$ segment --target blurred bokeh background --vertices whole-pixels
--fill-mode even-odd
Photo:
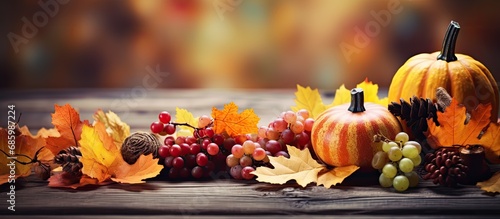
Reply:
[[[450,20],[458,21],[462,28],[458,39],[457,52],[470,55],[487,66],[498,81],[500,77],[500,0],[443,0],[439,1],[429,0],[410,1],[404,0],[153,0],[60,0],[45,0],[39,1],[20,0],[16,1],[3,1],[0,8],[1,20],[0,67],[1,77],[0,84],[2,89],[97,88],[128,88],[139,85],[147,73],[146,67],[170,73],[158,86],[162,88],[294,88],[297,83],[327,90],[334,89],[344,83],[348,87],[353,87],[366,77],[384,87],[388,86],[394,73],[407,59],[415,54],[440,50],[443,37]],[[366,45],[355,44],[356,28],[365,31],[368,23],[375,23],[379,28],[373,26]],[[352,54],[346,55],[341,48],[342,43],[357,47]],[[397,9],[398,13],[391,13],[391,9]],[[378,13],[382,20],[375,18]]]

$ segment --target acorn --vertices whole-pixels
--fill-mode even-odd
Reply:
[[[463,163],[469,167],[468,171],[466,173],[468,176],[464,182],[461,182],[462,184],[473,185],[481,181],[488,179],[491,175],[490,167],[488,165],[485,158],[485,152],[484,148],[480,145],[470,145],[459,148],[460,157],[463,161]]]

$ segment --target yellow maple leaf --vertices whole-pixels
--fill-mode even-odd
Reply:
[[[300,185],[304,187],[310,183],[315,182],[319,185],[323,185],[328,188],[336,184],[341,182],[360,167],[354,166],[336,167],[329,171],[326,166],[320,164],[315,160],[312,157],[308,149],[304,150],[301,150],[295,147],[287,145],[288,151],[290,158],[286,158],[282,156],[276,157],[269,157],[270,161],[274,168],[263,167],[259,167],[252,173],[257,176],[257,181],[275,184],[283,184],[291,180],[295,180]]]
[[[366,78],[363,82],[357,84],[356,88],[362,88],[364,92],[364,101],[366,102],[370,102],[382,105],[383,106],[387,106],[388,104],[388,99],[387,97],[380,99],[378,96],[378,90],[379,88],[377,84],[374,84]],[[335,96],[333,101],[332,104],[331,104],[326,107],[330,107],[340,105],[346,103],[350,103],[351,99],[351,97],[350,90],[347,89],[344,84],[342,84],[339,89],[336,90]]]
[[[300,150],[291,146],[287,146],[290,158],[287,158],[283,156],[275,157],[269,157],[270,161],[274,168],[273,169],[266,167],[259,167],[252,173],[257,176],[257,181],[262,182],[266,182],[274,184],[283,184],[291,180],[296,180],[298,184],[304,187],[312,182],[316,182],[317,180],[318,173],[324,169],[324,166],[315,161],[311,156],[309,150],[304,150],[304,152],[300,152]]]
[[[130,135],[130,126],[124,122],[122,122],[118,115],[111,111],[109,111],[106,113],[99,109],[93,116],[95,120],[100,122],[104,124],[109,135],[110,134],[111,135],[115,143],[115,144],[120,145],[123,143],[124,139]]]
[[[487,192],[496,193],[500,193],[500,171],[498,171],[489,179],[485,181],[481,182],[478,182],[476,185],[481,189]]]
[[[296,112],[301,109],[305,109],[309,111],[312,118],[316,119],[319,114],[332,107],[346,103],[350,103],[351,97],[350,90],[347,89],[343,83],[336,91],[334,99],[332,103],[327,105],[324,104],[318,89],[312,89],[309,87],[303,87],[297,84],[297,92],[295,92],[295,100],[296,106],[292,106],[291,109]],[[379,99],[378,94],[378,85],[373,83],[366,78],[363,82],[360,83],[355,87],[364,89],[364,102],[371,102],[385,106],[389,105],[388,104],[388,98]]]
[[[80,160],[83,164],[82,173],[87,175],[92,178],[96,178],[100,184],[101,183],[110,180],[123,183],[143,183],[144,179],[156,176],[163,169],[163,165],[158,165],[158,159],[153,159],[152,155],[147,156],[141,155],[135,164],[130,165],[124,161],[120,151],[120,145],[116,145],[111,136],[106,131],[105,125],[98,121],[97,121],[94,127],[92,127],[85,125],[83,128],[80,142],[82,156]]]
[[[105,141],[109,143],[114,141],[109,137],[104,136],[105,140],[101,139],[98,132],[106,133],[105,127],[101,122],[97,122],[94,127],[84,125],[82,129],[81,140],[79,141],[80,145],[80,149],[82,156],[80,159],[83,165],[82,172],[83,173],[102,182],[109,179],[111,176],[109,168],[114,162],[118,153],[120,155],[120,151],[114,144],[110,145],[105,145],[104,142]]]
[[[176,107],[176,118],[175,122],[178,123],[186,123],[194,127],[198,127],[198,118],[195,118],[192,113],[185,109],[180,108]],[[189,133],[191,134],[194,130],[190,127],[180,125],[182,126],[176,126],[180,129],[178,130],[187,130],[190,132],[186,132],[184,133]],[[181,133],[183,132],[179,132],[177,133]]]
[[[347,166],[337,167],[325,172],[320,173],[318,177],[317,183],[318,185],[322,185],[327,188],[331,188],[330,187],[342,182],[343,180],[359,169],[359,167],[354,165],[349,165],[351,166]]]
[[[319,114],[320,114],[327,109],[323,102],[320,94],[318,90],[319,89],[312,89],[308,86],[309,87],[303,87],[299,85],[297,85],[297,92],[295,92],[295,96],[296,98],[294,100],[296,104],[296,106],[292,106],[291,109],[295,112],[299,111],[297,110],[305,109],[309,111],[312,118],[316,119]]]
[[[334,106],[339,105],[350,102],[351,98],[350,90],[347,89],[344,84],[342,84],[339,89],[336,90],[334,99],[331,105],[329,106]]]
[[[214,131],[216,134],[220,134],[224,132],[231,136],[234,136],[242,134],[256,133],[258,129],[257,125],[260,119],[254,112],[253,109],[245,109],[240,115],[238,112],[238,106],[233,102],[225,105],[223,110],[219,110],[215,107],[212,108],[212,117],[214,120]]]
[[[368,81],[368,77],[362,82],[356,85],[357,88],[362,88],[364,92],[364,101],[366,102],[370,102],[386,106],[388,105],[388,98],[386,97],[382,99],[379,99],[378,94],[378,89],[379,89],[378,85],[373,83],[372,81]]]

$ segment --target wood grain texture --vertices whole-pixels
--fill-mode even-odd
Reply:
[[[294,90],[288,90],[201,90],[165,90],[159,89],[141,93],[136,92],[132,89],[122,89],[118,90],[61,90],[39,91],[0,91],[0,109],[5,106],[5,115],[9,104],[15,104],[17,112],[23,112],[22,121],[26,121],[30,128],[37,129],[43,127],[52,127],[50,113],[54,113],[54,104],[62,105],[69,103],[80,112],[81,118],[90,119],[93,113],[98,109],[111,110],[118,114],[122,120],[128,123],[133,130],[148,130],[151,122],[156,119],[159,112],[165,110],[175,114],[175,107],[185,108],[197,116],[205,114],[210,115],[213,106],[220,108],[233,100],[241,109],[252,108],[261,119],[259,125],[266,125],[275,118],[283,111],[290,110],[290,106],[294,105]],[[0,116],[0,124],[6,124],[6,116]],[[325,97],[325,102],[331,102],[333,97]]]
[[[364,218],[399,216],[446,217],[462,218],[475,217],[498,217],[500,213],[500,197],[483,192],[475,186],[465,186],[455,189],[436,186],[429,182],[421,182],[420,187],[400,193],[374,185],[366,186],[356,186],[360,184],[366,184],[366,178],[356,177],[347,180],[347,184],[328,189],[311,185],[303,189],[293,182],[283,185],[277,185],[231,180],[223,176],[218,180],[208,181],[170,182],[160,179],[149,180],[147,184],[135,185],[125,185],[115,184],[99,187],[88,187],[80,190],[48,188],[46,182],[29,177],[16,184],[16,217],[8,216],[7,202],[0,200],[0,218],[23,218],[28,215],[38,218],[66,218],[58,215],[73,215],[77,218],[177,218],[185,217],[218,218],[230,216],[241,216],[245,218],[274,218],[280,216],[305,218],[323,218],[333,216]],[[49,114],[53,112],[53,104],[62,104],[69,103],[79,109],[83,119],[90,119],[95,109],[113,110],[135,130],[147,130],[151,121],[156,119],[157,113],[162,110],[174,112],[176,106],[188,109],[196,115],[209,114],[212,106],[221,107],[230,101],[234,101],[242,108],[252,107],[262,119],[260,124],[264,125],[281,112],[293,104],[293,90],[255,91],[159,90],[150,92],[133,107],[111,104],[115,100],[122,101],[121,96],[131,92],[126,90],[112,91],[80,90],[62,91],[1,92],[0,96],[0,107],[9,103],[17,104],[15,109],[23,112],[22,123],[30,126],[33,130],[43,127],[52,127]],[[8,188],[4,184],[0,189],[1,193],[5,194]],[[4,124],[6,119],[1,115],[2,120],[0,124]],[[499,170],[500,166],[494,166],[495,170]]]
[[[498,196],[492,196],[484,193],[475,186],[466,186],[459,188],[447,188],[435,186],[428,182],[422,182],[419,187],[402,193],[397,193],[390,189],[384,189],[378,186],[339,186],[329,189],[323,187],[311,186],[302,188],[293,183],[282,185],[273,185],[231,180],[221,180],[198,182],[171,182],[154,180],[142,185],[125,185],[115,184],[99,187],[88,187],[81,190],[47,188],[46,182],[39,181],[31,177],[26,182],[22,183],[16,192],[16,214],[41,215],[63,214],[69,215],[158,215],[200,216],[215,215],[283,215],[311,214],[316,215],[420,215],[424,216],[439,215],[484,216],[500,214],[500,204]]]

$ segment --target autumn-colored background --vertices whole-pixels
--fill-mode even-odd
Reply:
[[[0,33],[4,37],[0,45],[0,55],[1,89],[89,88],[130,88],[136,86],[146,73],[145,67],[159,65],[161,70],[170,72],[169,78],[160,84],[159,88],[288,88],[293,89],[297,83],[332,91],[343,83],[348,87],[352,87],[367,76],[382,87],[388,87],[393,74],[411,55],[439,50],[445,30],[450,20],[457,20],[462,26],[457,47],[458,52],[468,54],[485,64],[491,71],[496,79],[500,81],[500,63],[496,60],[500,52],[500,13],[500,2],[492,0],[468,1],[464,0],[422,1],[393,0],[394,4],[401,4],[401,13],[392,14],[387,26],[382,26],[380,33],[372,38],[369,44],[347,62],[339,47],[341,41],[352,45],[356,27],[363,29],[367,23],[375,20],[370,13],[388,9],[388,0],[373,1],[369,0],[342,1],[322,0],[318,1],[296,0],[257,0],[227,1],[240,3],[219,16],[213,5],[217,3],[225,4],[223,0],[196,1],[192,0],[110,1],[71,1],[60,6],[58,10],[28,43],[19,45],[19,50],[17,54],[6,36],[10,32],[22,35],[23,17],[33,20],[33,15],[42,10],[37,1],[22,0],[2,2]]]

